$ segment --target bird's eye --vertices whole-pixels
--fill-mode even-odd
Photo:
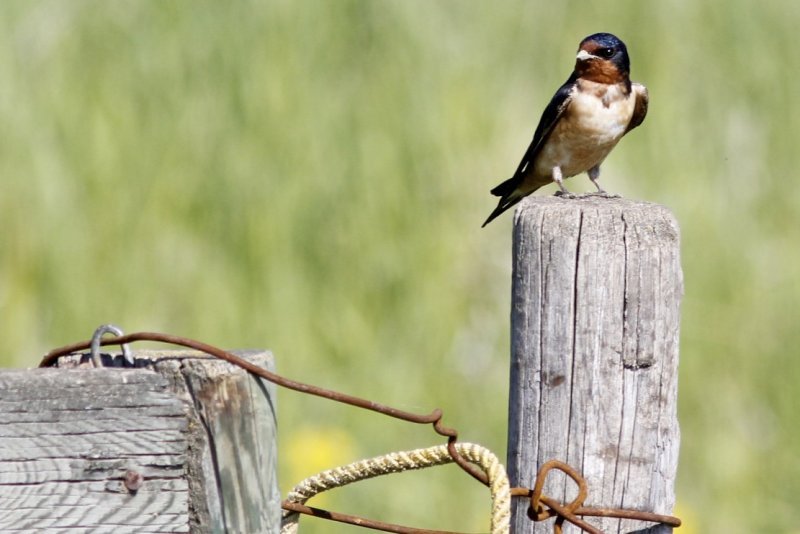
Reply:
[[[610,58],[614,55],[614,51],[615,52],[613,48],[601,48],[595,53],[601,57],[606,59]]]

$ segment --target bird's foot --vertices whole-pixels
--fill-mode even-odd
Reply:
[[[572,193],[564,193],[559,191],[554,194],[562,198],[571,199],[601,198],[606,198],[611,199],[622,198],[621,195],[613,193],[609,193],[605,191],[588,192],[576,194]]]
[[[574,199],[579,198],[579,195],[570,192],[565,190],[558,190],[560,191],[556,191],[554,195],[560,198],[569,199]]]
[[[608,198],[611,199],[618,198],[622,198],[620,194],[610,193],[604,190],[598,190],[600,191],[587,193],[583,196],[590,197]]]

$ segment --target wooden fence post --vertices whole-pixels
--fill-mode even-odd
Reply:
[[[119,369],[123,357],[102,356],[108,368],[94,369],[87,355],[69,355],[58,360],[59,368],[0,371],[0,531],[36,532],[57,531],[133,533],[162,532],[227,532],[232,533],[279,532],[280,498],[277,486],[276,462],[274,386],[229,363],[189,351],[135,351],[136,368]],[[259,351],[237,352],[241,356],[267,369],[274,368],[271,354]]]
[[[589,492],[584,505],[632,509],[668,514],[672,512],[679,443],[676,409],[680,302],[683,288],[679,256],[679,228],[672,214],[662,206],[623,199],[528,197],[515,215],[508,465],[512,485],[531,487],[538,467],[550,459],[566,461],[587,479]],[[671,528],[628,520],[584,518],[605,533],[639,532],[670,533]],[[552,520],[535,524],[526,517],[527,503],[517,499],[512,514],[512,533],[552,533]],[[564,476],[550,475],[543,493],[567,503],[577,494],[573,483]],[[580,531],[567,525],[565,532]]]

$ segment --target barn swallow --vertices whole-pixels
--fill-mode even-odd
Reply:
[[[501,197],[498,205],[483,224],[484,226],[523,198],[552,181],[558,184],[562,194],[569,194],[562,181],[585,171],[600,193],[606,193],[597,182],[600,174],[600,165],[624,135],[641,124],[646,116],[649,98],[646,86],[629,80],[630,62],[625,44],[613,34],[597,33],[587,37],[580,43],[573,72],[568,79],[557,91],[543,112],[532,141],[513,176],[490,191],[493,195]]]

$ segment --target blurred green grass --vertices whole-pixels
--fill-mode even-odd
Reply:
[[[643,127],[624,140],[604,166],[603,184],[616,192],[669,205],[681,221],[686,292],[683,308],[680,390],[681,448],[679,502],[697,532],[788,532],[800,522],[799,358],[800,244],[797,133],[800,129],[800,57],[794,49],[800,6],[792,0],[707,2],[473,2],[409,0],[310,2],[14,1],[0,3],[0,226],[0,356],[5,366],[32,366],[48,348],[86,338],[99,323],[116,322],[128,331],[157,330],[195,337],[219,346],[272,348],[283,374],[421,412],[439,405],[463,437],[505,454],[511,215],[480,231],[480,224],[494,205],[487,191],[514,170],[547,100],[569,73],[578,40],[595,31],[612,31],[628,42],[634,77],[651,89],[651,112]],[[486,524],[489,497],[453,469],[404,476],[331,495],[332,507],[420,526],[480,531]],[[281,391],[281,452],[289,457],[299,435],[326,437],[345,428],[352,442],[338,451],[340,461],[439,442],[432,433]],[[282,464],[282,491],[306,474]],[[330,533],[332,526],[306,520],[304,530]],[[590,188],[584,177],[572,179],[573,189]]]

